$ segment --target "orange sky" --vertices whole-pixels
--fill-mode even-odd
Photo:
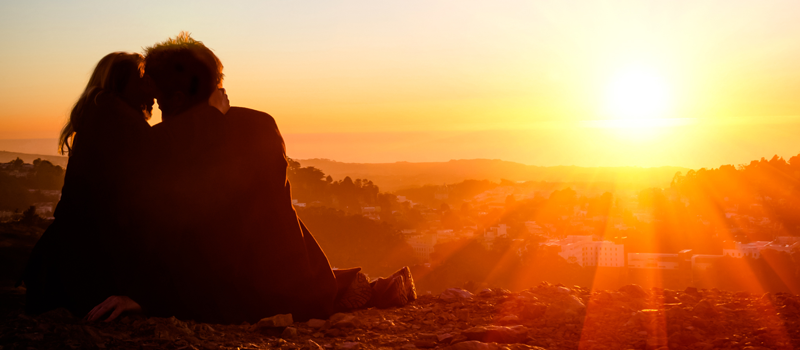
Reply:
[[[800,3],[793,1],[593,1],[406,1],[402,2],[330,1],[260,2],[139,2],[123,6],[92,0],[67,4],[30,1],[0,4],[0,67],[0,139],[55,138],[97,60],[110,51],[136,51],[185,29],[214,49],[225,65],[226,85],[232,104],[263,110],[274,115],[287,141],[288,155],[297,158],[321,157],[355,162],[430,161],[464,158],[497,158],[537,165],[719,166],[777,154],[786,157],[800,153],[800,69]]]

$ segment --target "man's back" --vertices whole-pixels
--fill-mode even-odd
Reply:
[[[273,118],[266,113],[234,107],[224,116],[208,108],[196,108],[170,122],[154,127],[154,144],[160,150],[154,160],[159,170],[152,187],[151,202],[157,203],[157,213],[149,226],[156,235],[151,237],[150,246],[159,246],[159,260],[168,268],[162,281],[176,304],[171,311],[179,316],[205,321],[230,323],[251,322],[278,313],[291,313],[298,319],[328,316],[336,294],[336,282],[327,259],[314,239],[301,223],[292,207],[290,186],[286,178],[287,162],[282,138]]]

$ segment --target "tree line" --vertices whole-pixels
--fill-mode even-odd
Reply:
[[[0,166],[0,211],[13,211],[20,212],[39,202],[54,202],[58,200],[58,196],[44,193],[36,190],[59,190],[63,187],[65,170],[60,166],[54,165],[46,160],[37,159],[27,167],[22,159],[18,158]]]

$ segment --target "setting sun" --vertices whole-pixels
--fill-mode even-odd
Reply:
[[[607,85],[605,93],[606,113],[613,119],[634,119],[638,120],[665,117],[670,107],[670,95],[667,82],[654,71],[643,68],[632,68],[617,73]]]

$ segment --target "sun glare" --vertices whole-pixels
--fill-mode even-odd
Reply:
[[[654,71],[641,68],[636,68],[619,72],[608,84],[605,91],[606,113],[611,117],[617,119],[627,119],[638,120],[665,117],[670,106],[668,86],[665,80]]]

